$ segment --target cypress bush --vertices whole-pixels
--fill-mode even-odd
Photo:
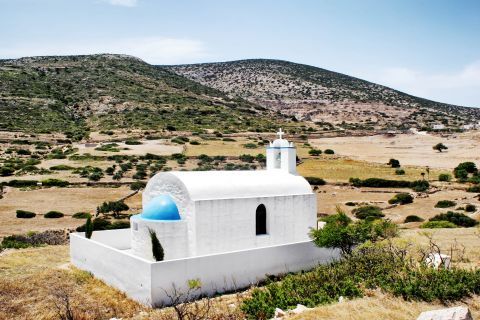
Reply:
[[[93,233],[93,226],[91,218],[91,216],[90,215],[87,219],[85,226],[85,237],[88,239],[90,239]]]
[[[160,241],[159,241],[155,231],[151,229],[149,229],[150,239],[151,237],[152,251],[153,257],[154,257],[156,261],[163,261],[164,257],[164,252],[163,248],[160,243]]]

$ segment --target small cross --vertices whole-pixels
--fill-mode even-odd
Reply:
[[[280,128],[278,132],[276,134],[278,135],[279,139],[282,139],[282,137],[284,134],[284,133],[281,128]]]

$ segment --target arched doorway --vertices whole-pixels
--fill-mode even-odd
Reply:
[[[267,234],[267,214],[265,205],[261,204],[257,207],[256,212],[256,235],[263,235]]]

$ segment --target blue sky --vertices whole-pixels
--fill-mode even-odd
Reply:
[[[273,58],[308,64],[347,74],[389,86],[416,95],[439,101],[462,105],[480,107],[480,1],[472,0],[241,0],[0,0],[0,58],[14,58],[23,56],[104,53],[122,53],[134,55],[154,64],[173,64],[220,61],[250,58]]]

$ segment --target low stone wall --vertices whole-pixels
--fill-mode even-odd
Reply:
[[[310,269],[319,264],[327,263],[339,256],[337,251],[317,247],[309,241],[209,255],[157,262],[152,262],[133,255],[127,250],[119,250],[99,241],[86,239],[82,234],[71,234],[71,260],[74,265],[80,268],[91,272],[97,277],[126,293],[130,297],[144,304],[158,306],[171,304],[170,296],[173,292],[173,288],[181,292],[188,290],[188,280],[199,280],[202,285],[202,294],[208,295],[245,288],[264,280],[267,275],[276,275]],[[123,237],[127,234],[111,230],[108,238]],[[97,235],[98,239],[105,238],[101,235]],[[111,238],[108,243],[116,243]]]

